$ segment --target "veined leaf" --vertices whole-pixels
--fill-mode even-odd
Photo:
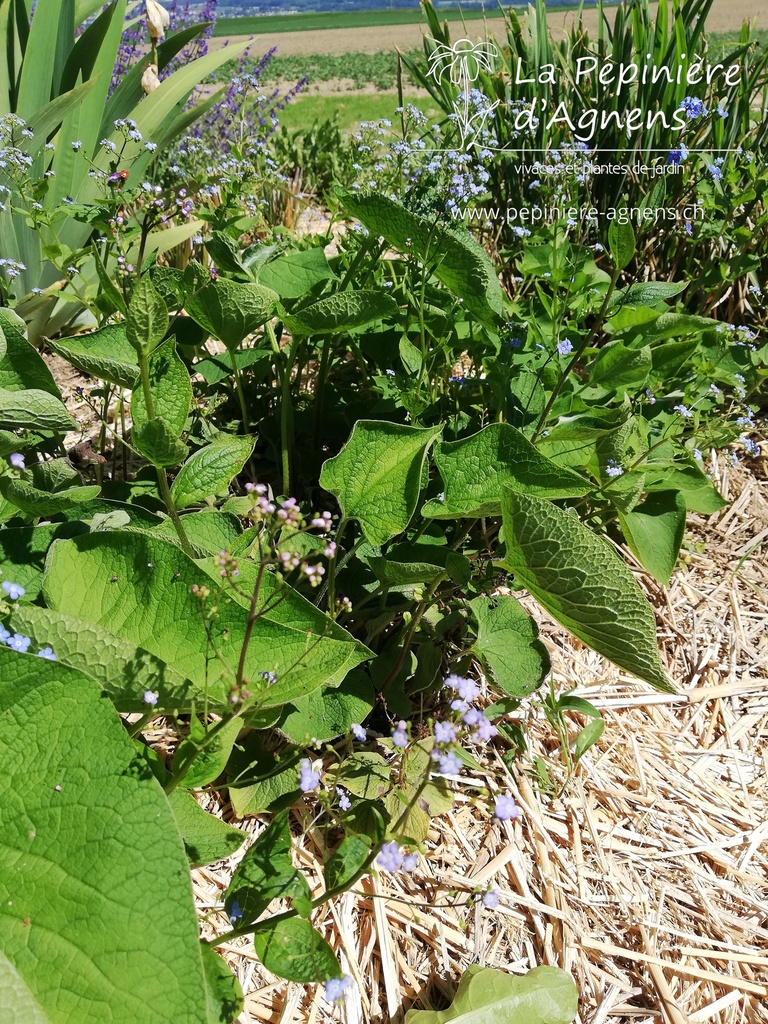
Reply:
[[[576,517],[539,498],[521,494],[505,487],[502,499],[502,509],[506,554],[502,564],[512,572],[520,586],[526,588],[565,627],[587,644],[622,668],[659,689],[669,692],[675,692],[661,665],[656,639],[656,624],[652,610],[626,565],[610,545],[580,523]]]
[[[435,453],[435,461],[445,485],[444,501],[433,499],[425,503],[421,513],[427,517],[445,519],[497,515],[501,513],[501,495],[503,487],[508,485],[521,492],[547,498],[577,497],[586,494],[590,488],[589,482],[571,470],[558,465],[539,452],[521,432],[509,424],[492,424],[475,434],[455,442],[438,442]]]
[[[337,333],[359,328],[371,322],[395,315],[399,309],[393,298],[385,292],[370,289],[357,291],[343,291],[337,292],[306,307],[294,314],[283,314],[283,321],[293,335],[303,335]]]
[[[195,452],[182,467],[171,488],[171,495],[176,508],[181,509],[226,489],[230,482],[241,470],[253,451],[255,440],[251,436],[220,435],[209,445]]]
[[[428,449],[442,430],[441,426],[423,429],[384,421],[358,420],[348,441],[340,453],[323,464],[319,484],[338,498],[344,517],[358,519],[367,540],[373,545],[380,545],[405,530],[415,511],[421,484],[422,469]]]

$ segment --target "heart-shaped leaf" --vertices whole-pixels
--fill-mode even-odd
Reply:
[[[181,509],[224,490],[240,471],[252,453],[255,442],[253,437],[221,434],[211,444],[195,452],[182,467],[172,485],[171,494],[175,507]]]
[[[373,545],[380,545],[406,529],[415,511],[421,484],[422,467],[429,447],[441,432],[441,426],[423,429],[384,421],[358,420],[343,450],[323,465],[319,484],[338,498],[344,517],[358,519],[367,540]]]

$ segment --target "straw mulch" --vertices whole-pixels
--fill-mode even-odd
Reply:
[[[664,660],[681,693],[677,696],[657,695],[572,640],[531,601],[529,605],[551,652],[558,689],[572,687],[602,710],[607,729],[568,781],[553,732],[541,713],[525,712],[531,757],[541,756],[564,791],[558,798],[542,793],[529,771],[531,760],[516,762],[510,774],[498,750],[489,749],[482,776],[456,778],[454,811],[435,821],[415,875],[381,873],[317,912],[315,920],[357,985],[342,1007],[326,1004],[320,987],[281,982],[262,969],[247,939],[220,946],[247,994],[240,1024],[342,1020],[352,1023],[397,1021],[408,1007],[445,1007],[463,970],[472,962],[519,974],[542,963],[569,970],[580,988],[580,1024],[727,1024],[768,1022],[768,821],[766,817],[766,775],[768,771],[768,600],[768,488],[765,457],[747,470],[716,461],[714,480],[732,504],[713,518],[692,518],[683,560],[668,589],[659,587],[638,568],[637,575],[657,611]],[[240,855],[194,873],[200,913],[212,914]],[[481,789],[513,793],[525,812],[515,823],[493,824],[487,800],[476,798]],[[322,850],[311,833],[301,841],[297,859],[322,892]],[[476,891],[495,885],[502,901],[495,911],[482,909]],[[207,936],[227,930],[223,915],[212,915],[203,927]],[[258,835],[264,824],[251,819],[240,826]]]

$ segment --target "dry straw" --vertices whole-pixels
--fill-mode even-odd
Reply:
[[[482,776],[456,779],[454,811],[435,821],[415,875],[380,875],[325,907],[315,921],[357,983],[354,995],[337,1009],[324,1002],[321,985],[307,988],[277,980],[262,969],[247,939],[220,947],[246,992],[246,1008],[239,1022],[389,1022],[411,1007],[445,1006],[463,969],[472,962],[516,973],[544,963],[570,970],[581,992],[580,1024],[755,1024],[768,1021],[768,820],[766,815],[768,615],[768,491],[764,460],[753,472],[729,466],[724,458],[715,461],[715,481],[732,503],[714,518],[692,518],[683,562],[667,589],[659,587],[636,565],[637,577],[656,609],[664,659],[680,696],[657,695],[576,642],[524,597],[552,654],[558,688],[573,686],[602,710],[607,730],[568,783],[551,729],[541,715],[525,714],[532,755],[543,757],[566,790],[558,800],[544,794],[518,761],[510,775],[498,751],[488,753]],[[209,913],[219,904],[237,858],[194,872],[199,911]],[[481,788],[513,793],[525,812],[517,822],[496,824],[476,795]],[[312,832],[300,842],[299,860],[320,893],[324,851]],[[502,901],[494,912],[481,907],[474,892],[490,885],[497,887]],[[226,931],[224,915],[214,915],[204,929]],[[239,825],[258,835],[264,823],[252,819]]]

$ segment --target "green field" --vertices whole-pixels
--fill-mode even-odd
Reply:
[[[345,132],[356,130],[363,121],[387,118],[394,120],[394,112],[398,104],[397,96],[390,93],[366,94],[349,92],[331,96],[308,96],[300,97],[288,104],[278,119],[289,130],[308,130],[320,123],[337,117],[340,129]],[[439,118],[440,112],[430,97],[408,97],[407,102],[411,103],[433,118]]]
[[[343,29],[419,23],[425,20],[420,9],[399,9],[395,10],[381,10],[301,13],[297,14],[252,16],[218,19],[215,24],[213,34],[220,37],[298,31],[313,31],[327,29]],[[490,17],[501,16],[503,12],[501,7],[497,10],[492,4],[486,10],[454,8],[439,11],[440,20],[456,21],[480,19]]]

